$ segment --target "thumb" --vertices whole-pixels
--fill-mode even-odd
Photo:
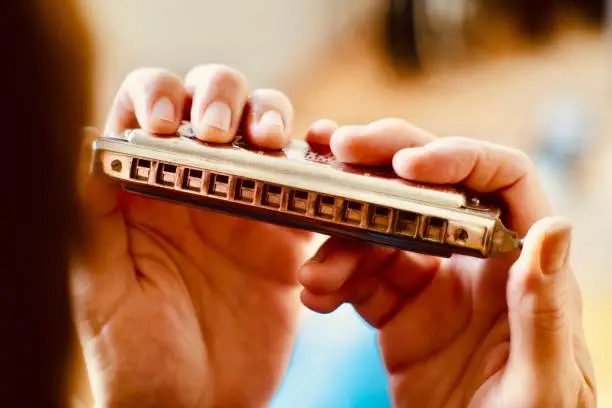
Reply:
[[[565,361],[572,361],[572,308],[574,303],[571,298],[572,292],[568,259],[571,237],[571,225],[566,220],[559,218],[547,218],[539,221],[531,227],[524,241],[523,249],[520,257],[510,270],[510,278],[508,286],[508,302],[511,339],[510,361],[528,365],[524,369],[539,373],[559,374],[564,371],[560,365]]]

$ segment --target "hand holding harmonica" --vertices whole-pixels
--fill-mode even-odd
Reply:
[[[257,91],[248,98],[242,76],[221,66],[194,69],[184,83],[172,75],[149,70],[133,73],[120,90],[105,133],[95,139],[92,168],[96,177],[89,177],[83,191],[84,213],[92,230],[88,250],[77,269],[78,292],[74,302],[90,359],[106,370],[96,373],[98,388],[106,401],[134,399],[137,406],[152,395],[167,406],[263,406],[270,400],[284,372],[297,327],[296,288],[302,283],[301,303],[318,312],[330,312],[346,302],[379,331],[381,350],[391,379],[393,398],[398,406],[493,406],[492,398],[503,407],[580,406],[572,397],[592,398],[591,367],[575,317],[580,295],[567,261],[570,229],[563,221],[549,218],[550,208],[528,157],[514,150],[476,140],[453,138],[439,139],[400,120],[386,119],[363,126],[339,127],[328,121],[313,125],[304,143],[288,144],[292,113],[288,100],[277,92]],[[304,264],[311,229],[332,235],[314,258]],[[492,195],[504,203],[502,212],[483,197]],[[193,133],[187,126],[176,136],[182,119],[195,124]],[[128,193],[108,182],[108,178],[118,182]],[[447,189],[454,184],[470,193]],[[195,204],[215,211],[198,211]],[[551,394],[557,399],[544,406]],[[525,235],[522,251],[516,250]]]

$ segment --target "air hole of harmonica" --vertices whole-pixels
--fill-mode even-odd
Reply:
[[[390,212],[389,208],[383,207],[373,207],[370,218],[370,226],[375,229],[382,230],[386,229],[389,223],[390,218],[389,216]]]
[[[443,219],[432,217],[427,221],[426,228],[424,231],[424,238],[428,239],[433,241],[440,242],[444,240],[446,225],[446,221]]]
[[[308,194],[306,191],[296,190],[295,190],[293,194],[296,199],[305,200],[308,198]]]
[[[143,159],[134,159],[132,162],[130,177],[135,180],[146,181],[148,180],[151,168],[151,161]]]
[[[175,173],[177,169],[178,168],[174,165],[168,164],[164,164],[163,166],[163,170],[166,172],[171,173]]]
[[[262,205],[274,208],[279,208],[281,203],[281,196],[282,188],[277,185],[264,185],[264,193],[262,197],[262,202],[261,200]]]
[[[438,228],[442,228],[444,225],[445,221],[443,219],[437,218],[433,218],[433,217],[429,219],[429,224],[431,227]]]
[[[122,163],[120,160],[116,159],[111,162],[111,169],[116,172],[120,172],[122,169]]]
[[[347,205],[349,209],[357,211],[360,211],[362,206],[361,203],[355,202],[353,202],[349,201]]]
[[[152,163],[148,160],[143,159],[139,159],[137,165],[138,163],[138,167],[146,168],[150,168],[151,164]]]
[[[315,216],[328,219],[332,219],[334,215],[334,210],[335,198],[331,196],[320,196],[318,200],[318,204],[317,206]]]
[[[184,172],[182,186],[183,189],[190,190],[195,192],[199,192],[201,188],[202,182],[203,173],[201,170],[185,168]]]
[[[321,203],[327,205],[334,205],[335,201],[334,197],[328,196],[322,196],[321,199]]]
[[[228,192],[229,176],[225,175],[217,174],[211,174],[210,184],[208,189],[208,193],[220,197],[227,197]]]
[[[308,192],[300,190],[292,190],[290,193],[290,197],[288,205],[288,210],[294,212],[302,213],[306,213],[307,209]]]
[[[397,233],[404,235],[408,235],[412,236],[416,235],[418,220],[418,215],[414,213],[399,211],[397,218],[396,227],[395,229]]]
[[[388,208],[380,207],[376,207],[375,210],[375,215],[385,217],[389,215],[389,210]]]
[[[281,187],[276,185],[270,185],[268,186],[267,187],[267,191],[272,194],[281,194]]]
[[[350,224],[359,225],[361,221],[362,215],[361,210],[363,205],[359,202],[347,201],[346,206],[342,220],[343,221]]]
[[[255,182],[251,180],[243,180],[241,183],[242,188],[252,190],[256,189],[255,188]]]
[[[188,173],[190,177],[195,178],[199,178],[201,179],[203,174],[201,170],[190,169]]]

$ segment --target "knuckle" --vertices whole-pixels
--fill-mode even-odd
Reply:
[[[372,122],[367,125],[370,126],[377,126],[377,127],[381,126],[387,129],[399,129],[403,130],[411,126],[406,120],[400,118],[394,117],[389,117]]]
[[[213,71],[212,80],[222,86],[225,85],[237,85],[242,88],[245,88],[247,81],[245,76],[240,72],[234,69],[227,67]]]
[[[567,292],[560,292],[559,294],[548,300],[541,306],[535,305],[535,307],[526,312],[528,316],[527,316],[536,331],[542,333],[555,333],[564,329],[568,324],[569,320]]]
[[[546,332],[554,333],[559,331],[565,327],[566,323],[566,314],[564,308],[560,307],[550,307],[548,308],[537,309],[530,312],[530,318],[534,327],[537,332],[548,333]]]
[[[262,111],[272,109],[279,110],[284,116],[293,117],[293,106],[291,101],[285,93],[275,89],[258,89],[253,91],[249,98],[249,103],[253,106],[255,110]]]
[[[247,78],[238,70],[229,66],[221,64],[208,64],[206,65],[201,65],[194,68],[186,75],[186,82],[193,87],[203,83],[212,83],[222,87],[233,86],[237,86],[241,88],[247,88]]]
[[[512,148],[511,150],[510,148],[510,153],[514,156],[517,164],[522,168],[528,170],[535,168],[535,165],[529,155],[525,152],[521,150]]]
[[[276,89],[270,89],[260,88],[262,89],[257,89],[252,92],[250,99],[255,102],[259,102],[263,103],[271,101],[275,102],[280,101],[286,103],[290,103],[288,96],[281,91]]]
[[[451,145],[474,146],[478,143],[476,140],[467,137],[461,136],[450,136],[437,139],[432,143],[443,145],[447,145],[445,144]]]
[[[127,75],[124,84],[129,87],[138,87],[147,90],[161,86],[173,86],[181,83],[181,79],[175,74],[167,70],[160,68],[140,68],[133,71]]]

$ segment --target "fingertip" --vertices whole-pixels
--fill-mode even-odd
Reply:
[[[187,94],[181,78],[172,73],[162,69],[152,68],[147,68],[133,71],[126,79],[116,101],[114,111],[116,111],[115,120],[119,125],[120,129],[130,122],[129,116],[132,108],[138,124],[142,129],[155,134],[162,135],[174,134],[178,129],[181,120],[180,116]]]
[[[178,130],[179,124],[179,118],[178,114],[177,103],[167,96],[163,96],[153,101],[149,114],[149,119],[144,126],[146,130],[156,134],[164,135],[173,134]]]
[[[390,164],[394,155],[400,150],[407,147],[420,146],[435,139],[434,136],[401,119],[393,118],[388,118],[372,122],[364,126],[348,126],[339,128],[331,137],[330,144],[335,155],[342,161],[348,163],[373,166],[386,165]]]
[[[427,170],[426,168],[427,162],[421,159],[421,148],[407,148],[399,151],[392,157],[392,166],[397,175],[405,179],[418,180],[420,174],[423,174]]]
[[[284,119],[280,113],[273,110],[269,110],[261,115],[258,121],[251,126],[250,137],[250,142],[258,147],[273,150],[279,150],[286,146],[289,140],[289,136],[286,132],[286,127]]]
[[[539,220],[533,224],[524,240],[523,248],[521,256],[526,263],[533,264],[533,268],[538,270],[545,275],[550,275],[560,271],[567,260],[571,241],[572,229],[572,225],[570,221],[562,217],[548,217]]]
[[[318,295],[311,292],[307,290],[303,290],[300,294],[300,298],[303,305],[309,309],[315,312],[323,314],[328,314],[333,312],[341,306],[345,301],[339,296],[335,294],[323,295]]]
[[[309,128],[306,134],[305,139],[307,143],[323,145],[329,145],[332,134],[338,129],[338,124],[330,119],[322,119],[313,123]]]
[[[308,262],[298,271],[298,281],[305,289],[314,294],[323,295],[333,292],[336,288],[332,287],[322,274],[320,268],[317,268],[317,264],[313,262]]]
[[[350,125],[337,128],[332,134],[330,138],[329,143],[332,152],[337,159],[346,163],[358,163],[362,154],[362,149],[360,149],[360,145],[357,139],[363,131],[364,127],[357,125]]]
[[[194,68],[187,74],[185,80],[187,92],[191,94],[191,111],[189,116],[194,128],[197,138],[203,141],[213,143],[228,143],[233,140],[240,122],[247,97],[248,83],[244,75],[231,67],[219,64],[202,65]]]
[[[294,113],[292,104],[288,97],[283,93],[277,90],[271,89],[258,89],[251,94],[246,103],[243,118],[243,129],[246,137],[249,142],[258,147],[271,150],[277,150],[281,149],[287,145],[290,139],[294,117]]]
[[[331,238],[322,245],[314,256],[303,265],[298,275],[301,284],[313,293],[322,294],[328,294],[339,290],[356,272],[359,267],[361,261],[370,254],[374,247],[366,246],[347,240],[339,238]]]
[[[233,135],[228,132],[213,126],[201,126],[196,134],[196,138],[204,142],[219,144],[223,144],[231,142],[233,139]]]

